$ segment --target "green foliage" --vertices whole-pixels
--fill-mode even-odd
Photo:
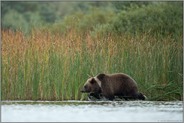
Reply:
[[[158,3],[150,4],[146,6],[142,5],[143,6],[139,6],[135,4],[126,10],[120,12],[110,25],[111,27],[109,31],[111,32],[120,33],[129,33],[133,34],[140,33],[145,33],[149,32],[153,34],[154,35],[166,35],[164,36],[171,35],[182,35],[182,24],[183,24],[182,20],[183,12],[182,2],[167,2],[169,3],[163,2]]]
[[[9,29],[21,29],[25,32],[30,32],[33,27],[43,28],[44,27],[51,29],[54,32],[66,32],[70,30],[75,28],[78,32],[82,33],[86,33],[86,30],[91,31],[94,35],[105,32],[118,34],[125,33],[129,33],[134,35],[137,33],[145,33],[149,32],[155,35],[161,35],[165,36],[170,35],[182,35],[182,26],[183,22],[182,19],[183,13],[183,9],[182,2],[130,2],[126,1],[108,2],[7,2],[3,1],[2,4],[2,28]]]
[[[54,25],[49,26],[49,29],[53,32],[59,32],[66,33],[71,30],[75,30],[81,34],[89,33],[88,32],[86,32],[86,30],[90,32],[95,30],[98,26],[106,24],[111,20],[115,13],[110,10],[106,9],[107,10],[103,10],[96,8],[92,8],[88,11],[90,12],[83,12],[81,11],[77,13],[67,16],[66,15],[62,22],[55,23]]]
[[[2,22],[3,28],[17,29],[21,29],[25,31],[26,29],[27,31],[27,23],[24,19],[22,15],[15,11],[9,11],[4,17],[3,21]]]

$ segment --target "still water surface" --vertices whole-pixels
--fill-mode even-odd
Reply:
[[[30,101],[3,101],[1,107],[1,121],[4,122],[96,122],[94,121],[103,122],[183,122],[183,102],[181,101],[170,102],[154,101],[95,101],[97,102],[89,101],[53,101],[55,102],[49,101],[36,101],[38,102]]]

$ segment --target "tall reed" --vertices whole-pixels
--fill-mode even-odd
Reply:
[[[63,35],[59,33],[52,33],[48,30],[33,30],[29,36],[24,36],[22,32],[2,31],[2,65],[1,92],[2,100],[86,100],[86,95],[80,93],[80,89],[89,76],[93,76],[99,73],[114,73],[121,72],[126,73],[133,77],[137,81],[139,89],[142,92],[147,96],[149,100],[182,100],[183,94],[183,73],[182,69],[183,61],[183,56],[182,35],[176,39],[174,39],[168,36],[167,38],[160,38],[154,37],[149,34],[138,35],[133,37],[129,35],[123,35],[119,36],[110,34],[106,36],[99,35],[93,36],[87,33],[85,36],[78,33],[72,30]]]

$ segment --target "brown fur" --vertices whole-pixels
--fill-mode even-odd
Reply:
[[[89,93],[93,93],[93,95],[97,95],[98,94],[103,96],[108,99],[113,100],[115,96],[117,96],[125,98],[126,100],[129,99],[139,99],[143,100],[146,98],[142,95],[143,94],[138,92],[137,83],[129,76],[125,74],[121,73],[116,73],[118,74],[100,74],[95,77],[92,77],[88,79],[86,83],[85,83],[83,88],[82,91],[83,92]],[[96,81],[99,80],[99,82]]]

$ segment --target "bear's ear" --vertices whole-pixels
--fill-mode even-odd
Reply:
[[[103,79],[105,76],[106,75],[102,73],[98,75],[97,74],[97,78],[100,80],[104,80]]]
[[[92,78],[90,82],[92,84],[94,84],[96,82],[94,78]]]

